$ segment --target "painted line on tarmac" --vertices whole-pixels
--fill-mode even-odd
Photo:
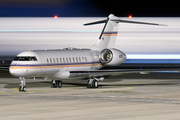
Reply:
[[[121,84],[122,85],[133,85],[144,84],[148,84],[159,83],[157,82],[141,82],[139,83],[133,83]]]
[[[101,94],[114,93],[128,93],[133,91],[126,91],[121,89],[123,89],[130,90],[128,89],[133,89],[133,87],[122,87],[120,88],[112,88],[98,89],[88,89],[86,90],[91,90],[95,91],[93,90],[97,91],[97,92],[82,94],[74,94],[69,96],[81,96],[94,95]]]
[[[106,89],[108,91],[117,91],[121,89],[133,89],[133,87],[121,87],[117,88],[116,86],[116,88],[110,87],[111,88],[103,87],[96,89],[88,89],[85,87],[69,87],[67,88],[62,88],[64,89],[60,88],[56,88],[42,89],[31,89],[27,88],[29,89],[25,92],[21,92],[17,91],[20,89],[18,88],[12,88],[12,90],[17,90],[15,91],[2,91],[1,90],[0,95],[4,94],[8,94],[23,93],[29,93],[44,92],[58,91],[62,90],[61,91],[63,90],[70,89],[80,89],[84,88],[82,89],[86,88],[88,90],[95,91],[93,90],[98,91],[96,90],[100,91],[104,91],[105,93]]]
[[[174,99],[179,100],[180,100],[180,93],[170,93],[168,94],[163,94],[155,95],[143,96],[140,98],[149,98],[162,99],[169,99],[176,100]]]
[[[44,89],[32,90],[28,89],[26,92],[12,91],[2,91],[1,90],[0,95],[4,94],[8,94],[19,93],[30,93],[43,92],[48,92],[61,90],[62,89],[54,88],[56,89],[52,88],[54,89]],[[17,90],[20,88],[13,88],[11,89]]]

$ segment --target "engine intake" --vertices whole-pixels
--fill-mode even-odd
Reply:
[[[126,60],[126,56],[123,52],[119,50],[114,48],[109,48],[111,49],[105,49],[101,51],[100,56],[100,60],[103,65],[114,66],[118,65],[122,63]]]
[[[108,49],[104,49],[104,51],[103,49],[100,55],[100,59],[102,63],[109,63],[111,61],[113,57],[113,53]]]

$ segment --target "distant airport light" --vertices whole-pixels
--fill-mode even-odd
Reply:
[[[56,16],[55,14],[54,18],[58,18],[57,14]]]
[[[129,15],[129,18],[132,18],[132,15]]]

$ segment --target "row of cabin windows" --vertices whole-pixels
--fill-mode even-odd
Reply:
[[[74,57],[72,58],[47,58],[47,63],[62,63],[75,62],[87,62],[87,57]]]

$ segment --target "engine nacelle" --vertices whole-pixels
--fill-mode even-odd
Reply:
[[[111,49],[105,49],[101,51],[100,56],[100,60],[103,65],[114,66],[118,65],[124,62],[125,60],[126,62],[126,56],[123,52],[119,50],[114,48],[109,48]]]

